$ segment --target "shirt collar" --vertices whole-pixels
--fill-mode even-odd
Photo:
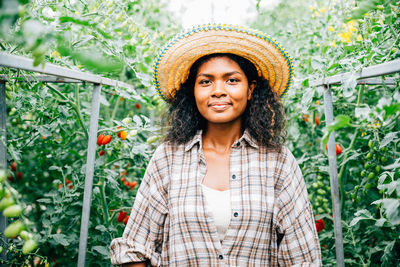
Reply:
[[[233,147],[239,147],[240,145],[244,145],[244,141],[245,142],[254,148],[259,148],[259,147],[256,140],[251,136],[248,130],[249,129],[246,129],[241,137],[237,141],[236,140],[232,146]],[[202,130],[198,130],[192,139],[186,143],[185,148],[185,152],[189,151],[195,144],[199,143],[201,148],[202,144]]]

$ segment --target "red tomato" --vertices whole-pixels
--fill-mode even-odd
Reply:
[[[14,161],[15,162],[11,163],[10,167],[13,172],[14,170],[14,173],[17,169],[17,163]]]
[[[320,120],[317,114],[315,114],[315,123],[318,127],[320,124]]]
[[[342,148],[342,147],[338,144],[335,145],[336,151],[336,155],[340,155],[341,154],[343,149]],[[328,144],[326,144],[326,150],[328,150]]]
[[[325,227],[325,224],[323,220],[321,219],[320,219],[316,221],[316,226],[317,232],[318,232],[322,231]]]
[[[126,212],[122,211],[121,211],[118,216],[117,220],[118,222],[122,222],[125,218],[127,214]]]
[[[98,155],[101,156],[102,156],[106,153],[104,152],[106,151],[103,150],[99,151]]]
[[[97,141],[97,145],[100,146],[102,145],[102,141],[104,137],[103,133],[102,135],[101,133],[98,137]]]
[[[129,215],[126,217],[125,218],[123,221],[124,224],[126,225],[129,219]]]
[[[105,145],[109,143],[112,139],[111,135],[106,135],[102,140],[102,145]]]
[[[135,106],[137,109],[140,109],[141,107],[140,103],[136,103]]]
[[[133,181],[129,183],[129,185],[131,189],[131,190],[137,185],[137,181]]]
[[[68,179],[66,179],[66,184],[70,184],[72,181]]]
[[[338,144],[336,144],[336,154],[339,155],[342,153],[342,147]]]
[[[17,175],[18,180],[21,180],[22,178],[22,172],[18,172]]]

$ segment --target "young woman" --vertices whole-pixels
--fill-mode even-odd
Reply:
[[[312,211],[303,177],[294,157],[284,145],[285,137],[285,117],[280,99],[289,87],[292,79],[292,65],[287,53],[271,38],[259,32],[240,27],[221,25],[204,25],[182,33],[170,41],[155,61],[155,85],[162,98],[170,103],[168,130],[163,143],[158,147],[149,163],[136,197],[130,217],[122,237],[114,239],[111,245],[111,263],[128,266],[195,266],[321,266],[321,254]]]

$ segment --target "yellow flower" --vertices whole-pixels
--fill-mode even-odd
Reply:
[[[82,68],[82,65],[80,64],[77,65],[78,68]]]
[[[82,14],[78,11],[75,11],[76,16],[77,15],[78,15]]]
[[[364,14],[365,17],[369,17],[370,16],[370,12],[369,14],[368,12]]]
[[[337,35],[341,38],[342,42],[349,43],[351,43],[351,39],[350,39],[352,35],[351,32],[347,31],[345,31]]]
[[[336,47],[336,45],[335,41],[331,41],[333,42],[330,42],[330,46],[335,47]]]
[[[382,25],[383,25],[383,20],[381,18],[378,22]]]
[[[366,132],[362,132],[361,136],[363,137],[364,136],[368,134]]]
[[[54,50],[50,56],[53,57],[59,57],[57,58],[61,59],[61,56],[58,51]]]
[[[320,43],[318,43],[317,42],[316,47],[320,47]]]
[[[363,39],[361,35],[359,35],[361,34],[357,35],[357,41],[362,41]]]
[[[375,121],[374,124],[373,128],[375,129],[373,130],[376,130],[378,126],[379,127],[380,125],[379,121]]]
[[[328,31],[333,32],[334,32],[334,28],[331,26],[329,26],[328,29]]]
[[[118,36],[119,35],[122,35],[122,32],[121,31],[117,31]]]
[[[318,10],[322,13],[325,13],[326,11],[326,7],[323,7]]]
[[[315,10],[314,9],[314,8],[311,4],[309,7],[310,12],[311,11]]]
[[[315,11],[314,14],[316,17],[321,17],[321,14],[317,11]]]

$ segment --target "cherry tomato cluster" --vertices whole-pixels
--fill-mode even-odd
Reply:
[[[129,219],[129,215],[127,215],[127,212],[121,211],[118,216],[117,219],[118,222],[122,222],[126,225]]]
[[[7,175],[5,170],[0,169],[0,210],[3,216],[5,217],[14,219],[5,229],[3,233],[6,238],[15,238],[19,236],[24,240],[24,244],[22,248],[22,253],[25,254],[31,253],[37,247],[37,243],[33,237],[33,234],[32,234],[26,230],[26,226],[23,221],[19,217],[23,214],[23,209],[21,205],[14,198],[15,194],[10,193],[14,190],[12,187],[4,187],[3,183],[5,180]],[[15,172],[17,170],[17,166],[14,161],[11,165],[11,169]]]
[[[14,181],[14,176],[15,178],[16,176],[17,180],[21,180],[23,176],[22,172],[18,171],[17,173],[17,164],[14,160],[10,165],[10,168],[12,172],[8,175],[7,179],[12,182]]]
[[[356,185],[353,192],[350,195],[353,202],[359,203],[362,199],[361,195],[367,195],[368,191],[373,189],[378,192],[377,188],[379,177],[383,171],[383,165],[386,165],[388,160],[387,153],[389,149],[385,146],[380,149],[374,140],[368,140],[368,149],[365,155],[363,169],[360,173],[362,180],[359,185]],[[379,189],[379,193],[381,194],[384,192]]]
[[[121,171],[121,176],[120,180],[123,185],[125,186],[127,191],[130,189],[131,190],[132,190],[136,187],[137,183],[137,181],[129,181],[124,177],[127,175],[127,171],[125,169],[122,173]]]
[[[326,180],[321,174],[317,174],[317,181],[311,184],[312,188],[308,190],[309,194],[309,198],[312,204],[313,208],[313,210],[317,211],[320,214],[327,213],[331,213],[330,204],[330,200],[328,196],[330,195],[329,177],[328,176]]]
[[[72,181],[68,179],[66,179],[66,183],[69,189],[73,189]],[[62,183],[61,184],[60,183],[58,187],[59,189],[64,185]]]

